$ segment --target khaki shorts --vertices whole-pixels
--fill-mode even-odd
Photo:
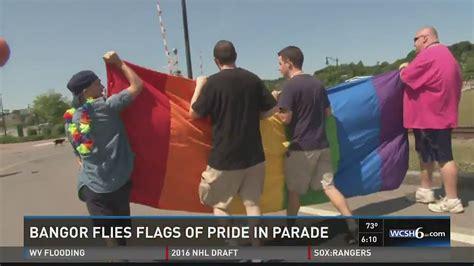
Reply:
[[[290,191],[296,192],[300,194],[305,194],[310,186],[314,190],[318,190],[325,189],[333,185],[333,176],[330,153],[330,149],[322,149],[324,150],[302,151],[288,151],[288,154],[285,160],[285,173],[287,189]]]
[[[214,208],[224,209],[225,210],[232,200],[235,195],[239,195],[245,206],[250,206],[259,205],[260,197],[263,191],[264,178],[265,174],[265,162],[263,162],[248,168],[236,170],[224,171],[214,169],[208,165],[203,173],[199,187],[199,195],[201,203]]]

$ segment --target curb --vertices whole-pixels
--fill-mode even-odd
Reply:
[[[474,189],[474,173],[462,173],[458,174],[458,187],[469,188]],[[420,181],[420,171],[412,171],[408,170],[406,174],[403,184],[415,185],[419,185]],[[436,170],[433,174],[433,186],[438,187],[442,187],[442,179],[441,174],[437,171]]]

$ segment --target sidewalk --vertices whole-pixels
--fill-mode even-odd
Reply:
[[[474,173],[459,173],[458,178],[458,187],[467,187],[471,189],[474,189]],[[420,171],[413,171],[409,170],[406,175],[405,180],[404,178],[403,184],[416,185],[418,185],[420,181]],[[442,187],[442,179],[441,175],[439,171],[435,171],[433,174],[433,186],[436,187]]]

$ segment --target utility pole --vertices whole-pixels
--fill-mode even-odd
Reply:
[[[188,77],[189,79],[193,79],[190,50],[189,38],[188,29],[187,19],[186,2],[187,1],[183,0],[181,1],[182,9],[183,22],[184,32],[185,43],[186,53],[186,57],[187,69]]]
[[[4,131],[4,135],[7,136],[6,125],[5,120],[5,116],[3,106],[2,94],[0,94],[0,102],[1,108],[2,122]]]

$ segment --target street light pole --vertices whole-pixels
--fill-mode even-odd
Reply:
[[[335,58],[331,57],[327,57],[326,55],[326,65],[329,65],[329,60],[335,61],[336,63],[336,67],[338,67],[338,61],[339,61],[337,57]]]
[[[181,1],[182,9],[183,23],[186,52],[186,58],[187,68],[188,78],[191,79],[193,78],[192,68],[190,50],[189,37],[188,30],[187,15],[186,6],[186,2],[187,1],[183,0]]]

